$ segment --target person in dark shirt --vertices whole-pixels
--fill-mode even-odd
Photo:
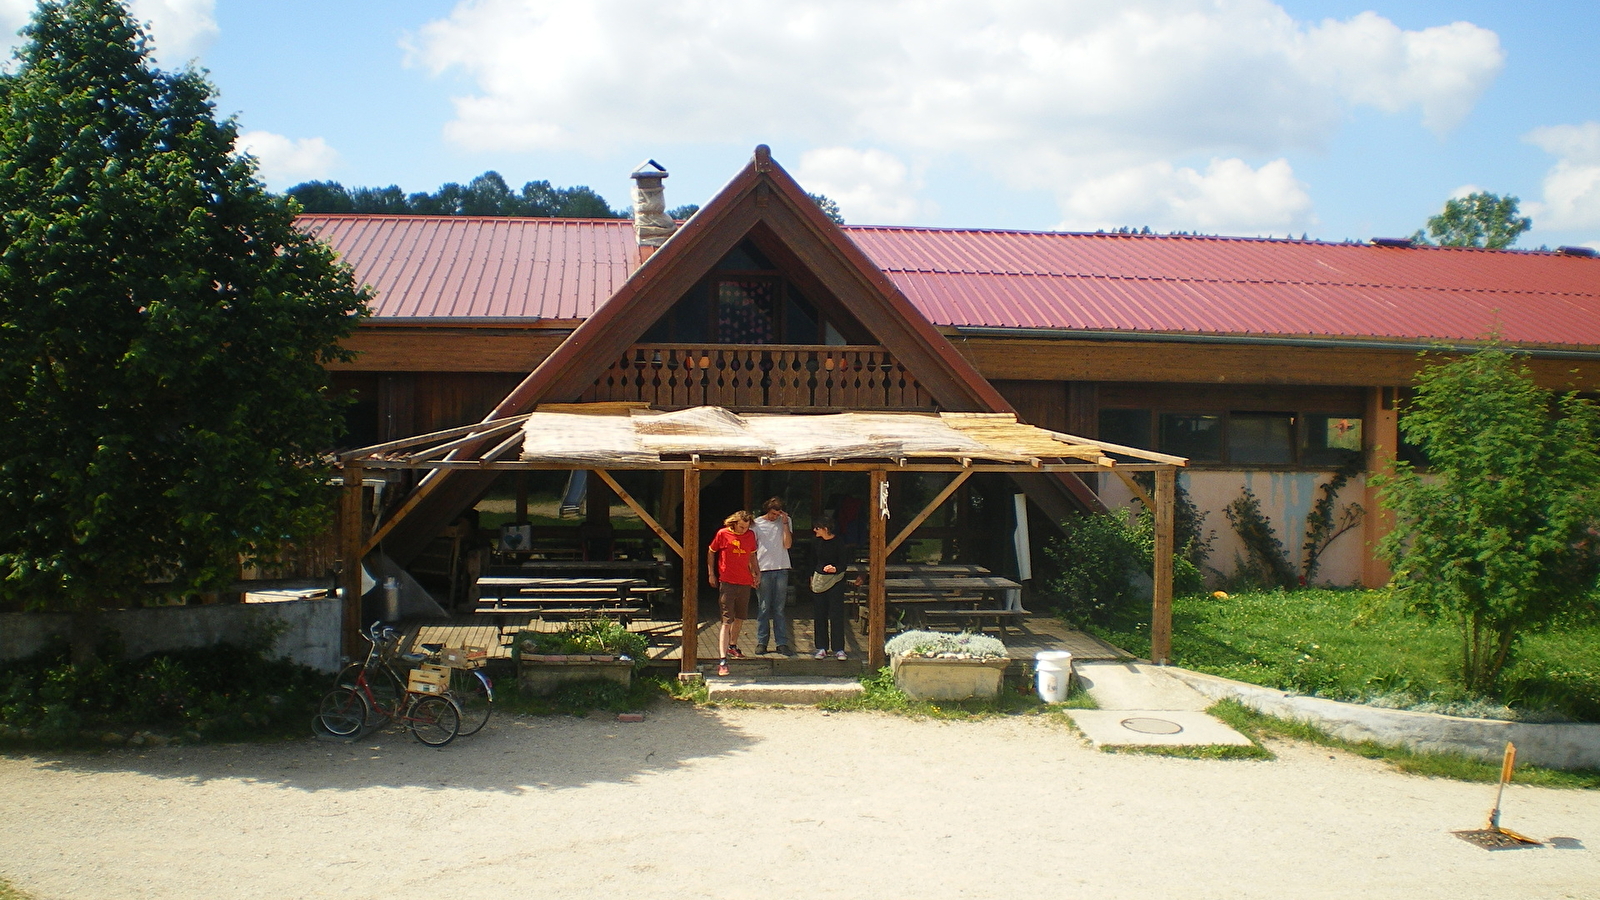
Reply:
[[[846,660],[844,582],[849,556],[844,542],[836,534],[834,521],[822,517],[812,525],[815,536],[811,584],[814,600],[814,627],[815,659],[825,659],[831,652],[837,659]]]

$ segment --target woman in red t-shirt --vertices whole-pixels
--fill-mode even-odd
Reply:
[[[719,639],[725,652],[718,665],[718,676],[729,675],[728,658],[739,658],[743,656],[737,645],[743,621],[747,616],[752,587],[759,582],[760,575],[757,560],[757,539],[750,530],[753,519],[749,512],[741,510],[724,519],[725,527],[717,532],[708,548],[707,561],[710,586],[718,588],[721,619]]]

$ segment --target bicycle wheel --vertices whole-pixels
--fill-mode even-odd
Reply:
[[[317,722],[328,734],[339,737],[347,737],[357,734],[367,722],[370,712],[370,704],[360,692],[351,688],[341,687],[327,693],[320,702]]]
[[[480,731],[492,715],[494,700],[492,682],[480,669],[452,669],[449,694],[461,711],[461,723],[460,734],[467,737]]]
[[[451,700],[445,696],[430,695],[420,697],[411,704],[406,717],[412,734],[421,742],[429,746],[441,747],[451,742],[460,731],[461,721],[460,708]]]

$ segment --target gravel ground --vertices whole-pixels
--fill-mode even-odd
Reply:
[[[1202,761],[1095,753],[1065,726],[1037,718],[945,723],[865,713],[830,714],[811,709],[699,709],[674,703],[634,725],[607,718],[497,718],[482,734],[433,751],[396,732],[351,745],[306,741],[269,745],[170,748],[54,757],[0,756],[0,874],[42,900],[121,898],[663,897],[1300,898],[1600,898],[1600,793],[1511,786],[1503,804],[1503,825],[1540,838],[1564,837],[1560,848],[1486,852],[1449,833],[1481,825],[1494,788],[1397,774],[1374,762],[1294,743],[1274,744],[1276,761]]]

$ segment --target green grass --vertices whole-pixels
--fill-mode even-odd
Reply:
[[[32,900],[32,895],[25,893],[13,886],[10,881],[0,876],[0,900]]]
[[[1557,633],[1527,635],[1521,642],[1497,697],[1473,697],[1459,687],[1458,634],[1452,625],[1428,622],[1401,612],[1385,591],[1307,589],[1293,592],[1250,592],[1219,599],[1208,595],[1176,597],[1173,604],[1173,661],[1176,665],[1249,683],[1333,699],[1468,715],[1521,718],[1526,721],[1600,721],[1600,626],[1574,626]],[[1099,636],[1139,657],[1149,655],[1148,609],[1109,626],[1090,629]]]
[[[1223,700],[1209,708],[1208,712],[1259,744],[1265,738],[1291,739],[1352,753],[1365,758],[1383,761],[1401,772],[1427,777],[1437,777],[1470,782],[1496,783],[1500,776],[1501,764],[1455,754],[1420,753],[1401,747],[1386,746],[1372,742],[1353,742],[1339,739],[1312,725],[1261,714],[1236,701]],[[1514,772],[1513,783],[1559,788],[1600,789],[1600,770],[1557,770],[1522,764]]]

